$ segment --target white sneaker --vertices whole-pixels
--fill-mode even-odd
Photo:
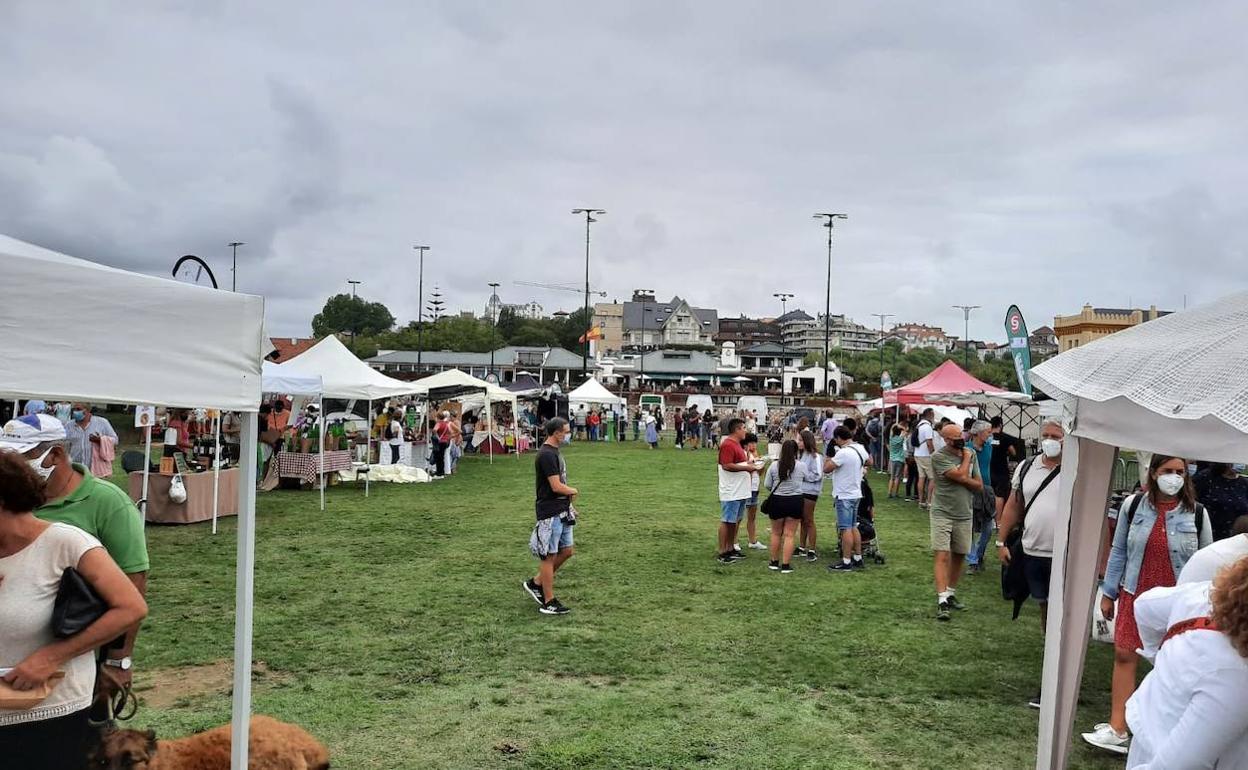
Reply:
[[[1082,733],[1082,738],[1088,743],[1099,748],[1122,755],[1128,755],[1131,737],[1127,734],[1118,734],[1107,722],[1095,725],[1093,733]]]
[[[737,554],[741,554],[741,549],[739,545],[740,544],[734,543],[733,545],[733,549]]]
[[[750,549],[759,550],[763,550],[767,549],[767,546],[758,541],[749,542],[748,546]]]

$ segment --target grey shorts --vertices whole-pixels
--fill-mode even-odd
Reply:
[[[973,523],[972,519],[953,519],[933,509],[930,516],[931,550],[936,551],[945,551],[964,555],[970,552],[971,547]]]

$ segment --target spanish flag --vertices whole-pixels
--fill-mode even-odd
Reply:
[[[578,342],[584,343],[588,341],[602,339],[603,335],[602,328],[595,326],[579,337]]]

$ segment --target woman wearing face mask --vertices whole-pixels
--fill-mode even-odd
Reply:
[[[1112,679],[1110,722],[1095,725],[1093,732],[1082,734],[1088,743],[1119,754],[1127,754],[1130,741],[1127,731],[1126,704],[1136,687],[1137,650],[1143,647],[1134,612],[1135,598],[1149,589],[1176,585],[1180,573],[1190,557],[1200,548],[1212,542],[1211,526],[1204,508],[1196,500],[1186,460],[1157,453],[1149,464],[1148,489],[1123,501],[1102,585],[1102,613],[1109,619],[1115,619],[1114,599],[1118,599],[1115,627],[1115,655]]]
[[[1215,541],[1230,538],[1235,520],[1240,516],[1248,514],[1248,479],[1241,477],[1245,466],[1220,463],[1213,463],[1209,467],[1193,476],[1197,500],[1207,507],[1212,525],[1213,537]]]

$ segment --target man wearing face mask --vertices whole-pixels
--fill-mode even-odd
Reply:
[[[1065,432],[1063,426],[1055,420],[1047,420],[1041,427],[1041,454],[1020,463],[1013,476],[1012,492],[1005,505],[998,526],[1000,537],[1007,538],[1021,524],[1022,552],[1024,556],[1023,568],[1031,598],[1038,603],[1042,633],[1046,626],[1055,527],[1060,518],[1060,497],[1058,479],[1060,472]],[[1009,566],[1012,556],[1011,550],[1002,539],[996,541],[1001,564]],[[1028,704],[1035,709],[1040,707],[1038,693]]]
[[[1248,515],[1248,479],[1243,478],[1244,465],[1240,464],[1213,463],[1192,477],[1197,498],[1208,510],[1214,541],[1230,538],[1233,525],[1239,516]]]
[[[71,413],[71,421],[65,425],[66,438],[69,442],[70,456],[72,462],[89,467],[93,460],[93,447],[98,445],[105,439],[116,445],[118,438],[112,426],[105,418],[93,415],[89,406],[83,403],[73,403]]]
[[[95,537],[139,591],[144,594],[149,563],[142,517],[126,493],[108,481],[94,477],[86,467],[71,460],[71,441],[67,440],[66,428],[54,416],[32,415],[8,422],[0,435],[0,450],[20,453],[44,482],[47,502],[34,513],[40,519],[74,526]],[[91,719],[96,722],[108,721],[106,697],[131,683],[131,654],[138,629],[136,625],[121,641],[102,650]]]
[[[982,493],[983,485],[975,453],[966,447],[960,427],[948,423],[940,431],[945,444],[931,455],[934,489],[930,511],[931,546],[934,554],[934,573],[938,604],[937,620],[945,621],[951,620],[951,610],[963,610],[967,608],[956,598],[956,588],[961,576],[966,555],[970,552],[973,519],[972,496]]]

